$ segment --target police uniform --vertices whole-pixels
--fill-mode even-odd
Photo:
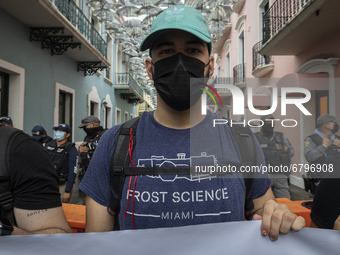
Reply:
[[[313,135],[309,136],[305,139],[305,144],[304,151],[306,159],[310,164],[314,164],[316,167],[320,167],[316,165],[328,165],[332,164],[334,165],[340,163],[340,148],[333,144],[328,147],[324,146],[322,142],[324,135],[320,131],[316,130]],[[317,172],[313,173],[309,173],[308,177],[319,178],[323,177],[324,172]],[[340,139],[340,137],[336,135],[332,135],[330,138],[331,143],[335,138]]]
[[[290,166],[290,159],[295,153],[295,151],[287,138],[280,132],[274,132],[271,138],[267,138],[262,132],[256,132],[255,136],[259,142],[264,154],[267,166]],[[284,173],[280,172],[275,173],[267,173],[271,179],[273,192],[276,198],[280,198],[284,197],[290,199],[290,195],[289,191],[288,180],[289,172]],[[287,147],[289,151],[285,152],[285,147]]]
[[[58,146],[56,140],[53,140],[47,147],[47,149],[49,153],[53,163],[55,169],[59,178],[59,182],[61,186],[63,184],[67,181],[68,177],[69,170],[68,169],[68,153],[72,146],[75,144],[69,141],[65,143]]]
[[[52,160],[54,167],[59,178],[59,187],[62,199],[64,199],[64,193],[69,193],[71,198],[74,183],[78,169],[78,152],[73,143],[67,140],[63,143],[58,145],[57,138],[59,141],[64,140],[65,136],[63,134],[62,140],[55,132],[56,139],[46,146],[46,148]],[[54,130],[60,130],[69,134],[72,132],[71,128],[66,124],[60,124],[56,127],[53,127]]]
[[[334,139],[340,139],[340,137],[334,134],[339,130],[339,125],[336,123],[340,123],[340,120],[329,114],[325,114],[318,117],[317,122],[318,128],[314,130],[314,133],[306,138],[305,141],[304,151],[305,157],[311,166],[314,165],[313,169],[320,169],[323,171],[315,171],[313,172],[309,171],[303,176],[305,184],[305,190],[308,191],[310,190],[312,196],[313,196],[318,186],[320,178],[322,178],[328,170],[336,164],[340,164],[340,148],[333,143]],[[328,138],[332,144],[328,147],[323,144],[323,140],[325,136],[325,134],[319,130],[323,130],[324,125],[330,123],[334,123],[332,131],[327,128],[324,131],[328,129],[332,134]]]
[[[36,139],[45,147],[53,140],[51,137],[47,136],[46,131],[41,125],[36,125],[38,126],[33,127],[32,132],[32,137]],[[45,133],[45,137],[43,139],[42,137]]]
[[[78,176],[79,180],[81,181],[89,165],[90,161],[102,135],[106,130],[105,130],[101,127],[102,131],[101,129],[96,136],[91,138],[88,136],[87,135],[84,139],[84,142],[86,142],[89,149],[89,151],[88,152],[84,152],[80,154],[79,167],[80,165],[81,170]]]

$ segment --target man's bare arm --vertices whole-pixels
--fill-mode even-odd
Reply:
[[[104,206],[98,203],[89,196],[86,196],[86,225],[85,232],[103,232],[112,231],[114,226],[114,217],[110,215],[107,211],[107,207]]]
[[[17,227],[14,228],[12,235],[20,235],[43,234],[70,233],[72,232],[70,227],[67,221],[62,207],[56,207],[56,208],[37,210],[26,210],[22,209],[14,208],[14,213],[17,223]]]

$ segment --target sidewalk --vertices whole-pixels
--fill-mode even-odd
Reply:
[[[86,194],[79,190],[79,184],[80,182],[77,174],[75,185],[74,183],[73,189],[73,193],[70,202],[70,204],[85,205],[86,195]]]

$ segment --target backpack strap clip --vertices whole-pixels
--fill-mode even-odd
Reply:
[[[113,175],[121,176],[124,175],[124,167],[122,166],[114,166],[113,169]]]

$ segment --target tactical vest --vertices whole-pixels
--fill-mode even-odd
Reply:
[[[80,165],[82,169],[79,176],[80,176],[84,175],[88,167],[89,163],[98,144],[101,137],[107,130],[108,129],[104,129],[98,133],[95,138],[90,138],[87,136],[85,137],[84,142],[87,142],[87,146],[89,149],[89,151],[87,152],[81,153],[81,161]]]
[[[103,134],[105,133],[106,129],[101,131],[97,134],[97,136],[93,138],[85,137],[84,142],[87,142],[87,147],[88,145],[89,150],[88,154],[90,158],[91,159],[95,150],[98,145],[100,139]]]
[[[308,162],[311,164],[335,164],[333,165],[340,163],[340,148],[333,144],[330,144],[332,145],[328,147],[324,155],[321,157],[317,159],[312,162]],[[320,146],[322,144],[322,140],[323,140],[318,134],[314,134],[310,136],[309,136],[316,146]],[[336,138],[340,139],[340,137],[336,135]]]
[[[267,165],[275,166],[279,166],[281,165],[285,166],[289,166],[290,162],[290,158],[289,156],[285,151],[285,149],[283,133],[279,132],[274,132],[274,136],[269,140],[266,138],[264,136],[261,132],[257,132],[255,135],[260,144],[261,147],[263,151],[265,157],[265,161]]]
[[[70,149],[74,146],[74,143],[68,141],[58,147],[57,144],[56,140],[53,140],[46,148],[48,151],[52,160],[55,169],[59,178],[63,178],[67,180],[69,171],[68,168],[68,158],[69,154],[68,153]]]

